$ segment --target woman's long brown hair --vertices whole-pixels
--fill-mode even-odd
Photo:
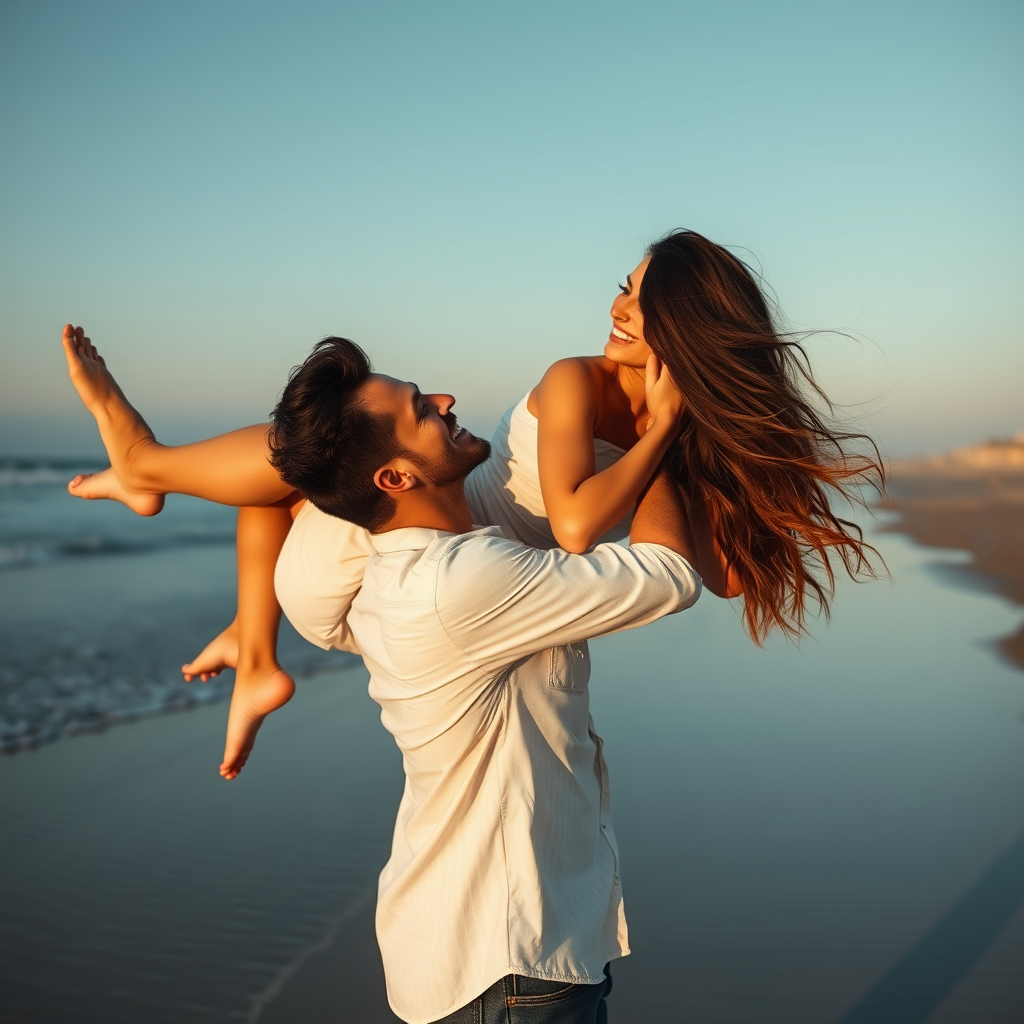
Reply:
[[[746,625],[758,644],[776,628],[793,638],[804,634],[809,603],[828,616],[835,580],[836,559],[852,578],[877,576],[869,556],[878,556],[856,524],[836,516],[831,498],[863,506],[860,485],[884,486],[884,470],[875,444],[865,435],[835,430],[814,407],[818,404],[831,421],[834,409],[812,375],[808,357],[797,336],[778,332],[773,312],[746,263],[694,231],[675,231],[649,246],[650,263],[641,282],[639,301],[647,343],[668,367],[686,399],[681,436],[670,456],[677,479],[690,500],[703,504],[722,549],[743,590]]]

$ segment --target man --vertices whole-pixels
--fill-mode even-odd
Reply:
[[[374,373],[360,348],[342,339],[326,339],[290,380],[273,418],[272,460],[280,475],[323,510],[369,529],[374,550],[347,621],[370,672],[370,692],[403,754],[406,781],[388,864],[380,877],[377,926],[391,1006],[409,1024],[511,1021],[573,1024],[603,1020],[608,961],[629,953],[604,758],[588,711],[589,638],[648,622],[691,605],[699,597],[701,582],[688,563],[693,543],[678,490],[665,475],[657,476],[638,505],[628,548],[603,544],[582,555],[536,550],[505,538],[498,528],[475,529],[463,489],[465,476],[489,455],[489,444],[457,426],[450,395],[421,395],[415,385]]]

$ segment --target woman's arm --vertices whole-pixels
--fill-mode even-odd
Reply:
[[[539,475],[543,499],[555,539],[566,551],[582,553],[632,509],[636,500],[653,475],[678,432],[681,398],[673,399],[670,390],[679,396],[666,370],[653,358],[647,369],[649,408],[656,408],[644,436],[611,467],[595,475],[594,430],[597,414],[597,402],[592,375],[585,364],[572,358],[553,364],[533,393],[537,403]]]

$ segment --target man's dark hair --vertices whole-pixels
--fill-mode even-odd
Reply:
[[[381,529],[394,515],[395,500],[375,486],[373,477],[378,468],[404,453],[396,438],[394,416],[372,414],[364,407],[357,392],[372,372],[371,362],[360,347],[346,338],[328,337],[319,342],[302,365],[294,368],[272,416],[273,422],[269,437],[270,461],[285,482],[302,492],[317,508],[330,515],[348,520],[371,531]]]

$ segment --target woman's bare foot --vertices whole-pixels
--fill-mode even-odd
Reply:
[[[246,763],[255,741],[256,735],[266,715],[279,708],[290,700],[295,690],[295,684],[291,677],[275,664],[271,670],[250,673],[238,671],[229,711],[224,759],[219,770],[221,776],[228,780],[235,779]]]
[[[152,516],[158,514],[163,508],[165,499],[164,495],[129,491],[120,483],[113,469],[109,468],[98,473],[78,475],[69,482],[68,490],[73,496],[89,500],[108,499],[119,501],[141,516]]]
[[[137,446],[156,443],[152,432],[142,417],[130,404],[107,368],[104,360],[81,328],[68,324],[63,328],[62,343],[67,360],[70,378],[79,396],[96,421],[114,473],[121,484],[125,495],[133,497],[137,494],[151,496],[152,492],[143,491],[132,478],[130,463],[132,452]],[[153,504],[142,501],[143,507],[151,508]],[[122,501],[132,507],[130,502],[118,497]],[[96,496],[108,497],[113,495],[104,494]],[[142,514],[156,514],[151,511]]]
[[[63,328],[62,343],[66,355],[70,379],[83,403],[97,420],[115,418],[133,421],[132,425],[137,433],[152,436],[139,414],[130,405],[106,366],[105,361],[85,333],[83,328],[68,324]]]
[[[193,661],[182,666],[182,672],[186,681],[191,682],[197,675],[203,683],[216,676],[225,668],[237,669],[239,654],[238,627],[237,617],[229,626],[210,642]]]

